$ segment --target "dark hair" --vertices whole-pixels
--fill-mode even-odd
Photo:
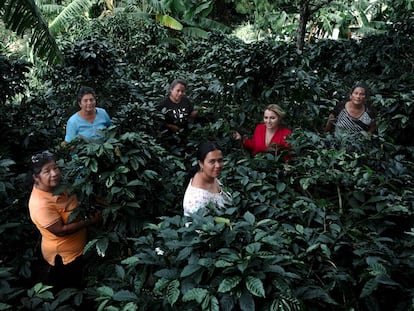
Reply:
[[[56,159],[55,155],[51,152],[47,150],[46,150],[39,153],[35,154],[31,157],[31,166],[32,174],[37,175],[39,174],[43,166],[51,161],[56,161]]]
[[[214,142],[205,142],[200,145],[197,151],[197,160],[203,162],[205,159],[208,153],[215,150],[221,150],[221,148]],[[194,176],[199,170],[199,166],[198,165],[191,168],[185,180],[185,184],[187,185]]]
[[[364,89],[365,91],[365,95],[367,99],[369,95],[369,91],[367,85],[362,82],[358,81],[351,87],[350,94],[352,94],[355,89],[359,87]]]
[[[221,148],[214,142],[205,142],[199,146],[197,154],[197,160],[201,161],[202,162],[204,161],[208,153],[215,150],[221,150]]]
[[[96,100],[96,94],[94,89],[90,87],[86,86],[82,86],[78,91],[77,96],[77,103],[80,103],[84,95],[89,94],[91,94]]]
[[[187,86],[187,82],[184,80],[180,79],[177,79],[173,80],[171,84],[170,85],[169,91],[170,90],[172,90],[176,85],[181,84],[186,88]]]

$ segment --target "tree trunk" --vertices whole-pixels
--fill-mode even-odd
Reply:
[[[305,39],[306,32],[306,28],[309,18],[310,13],[309,8],[309,1],[307,0],[302,0],[300,6],[300,14],[299,27],[297,33],[297,42],[296,42],[298,50],[303,50]]]

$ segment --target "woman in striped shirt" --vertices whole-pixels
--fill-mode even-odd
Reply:
[[[337,104],[329,116],[328,121],[325,127],[325,131],[331,131],[334,127],[336,132],[343,132],[356,133],[371,134],[376,131],[377,128],[375,120],[375,113],[371,108],[367,106],[366,102],[368,95],[368,90],[363,84],[359,83],[352,87],[348,101]]]

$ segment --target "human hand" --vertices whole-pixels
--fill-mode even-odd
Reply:
[[[234,131],[233,134],[233,138],[236,140],[240,140],[242,137],[240,133],[236,131]]]
[[[100,211],[93,212],[95,213],[89,218],[90,223],[92,224],[96,224],[101,222],[102,220],[102,211],[98,210]]]
[[[172,124],[168,126],[171,131],[175,133],[179,131],[180,129],[180,127],[176,125]]]

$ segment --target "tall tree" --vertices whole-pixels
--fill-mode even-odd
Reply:
[[[298,5],[299,11],[299,24],[296,39],[296,45],[299,50],[303,50],[306,34],[307,26],[312,16],[316,14],[320,9],[329,5],[334,0],[326,0],[322,1],[314,0],[316,1],[306,0],[301,0]]]

